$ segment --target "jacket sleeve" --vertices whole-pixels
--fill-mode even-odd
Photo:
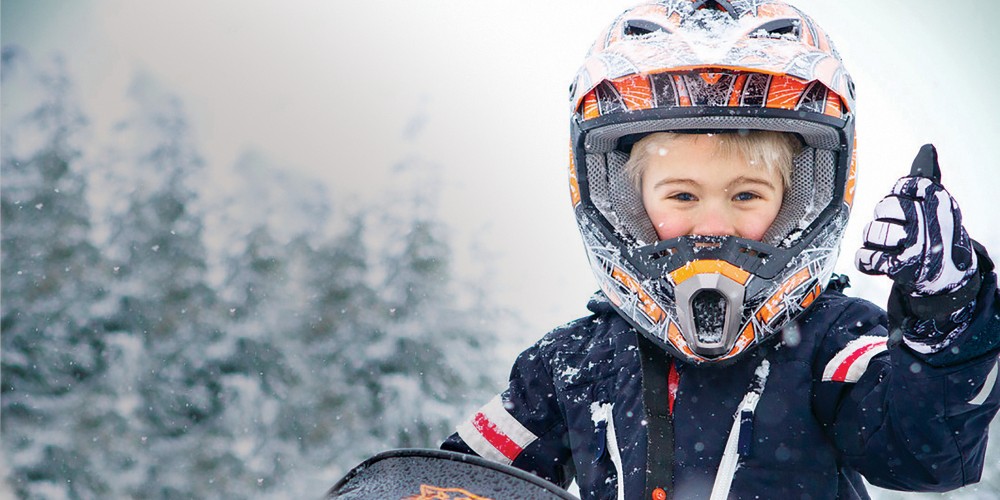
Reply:
[[[886,314],[870,303],[858,302],[848,307],[838,319],[821,347],[814,365],[814,410],[840,452],[843,464],[864,475],[869,482],[880,487],[911,491],[946,491],[979,481],[983,469],[988,427],[1000,404],[1000,384],[997,380],[1000,345],[1000,309],[995,274],[984,274],[970,326],[945,352],[927,355],[914,352],[902,343],[892,346],[888,342]]]
[[[523,352],[517,359],[511,372],[508,388],[485,405],[458,426],[457,431],[442,444],[443,449],[476,455],[530,472],[564,488],[569,486],[575,475],[562,410],[558,404],[552,379],[541,350],[544,341]]]

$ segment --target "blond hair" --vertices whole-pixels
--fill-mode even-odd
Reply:
[[[738,157],[752,165],[773,172],[776,168],[783,181],[783,189],[788,189],[791,181],[791,172],[794,158],[802,150],[802,144],[795,134],[789,133],[759,130],[741,130],[733,133],[716,134],[719,138],[715,154],[725,157]],[[703,134],[687,134],[667,132],[658,132],[645,136],[633,146],[630,157],[623,168],[637,189],[641,191],[641,182],[646,164],[646,158],[651,154],[667,149],[672,142],[687,138],[699,137]]]

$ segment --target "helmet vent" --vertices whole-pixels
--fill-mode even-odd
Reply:
[[[669,257],[677,253],[677,249],[673,247],[669,247],[658,251],[654,253],[650,256],[653,261],[658,260],[667,257]]]
[[[723,337],[726,315],[727,300],[720,292],[713,290],[703,290],[691,299],[692,310],[696,333],[699,342],[703,343],[714,344],[721,342]]]
[[[760,26],[749,35],[753,38],[776,38],[774,39],[787,38],[800,39],[801,31],[801,22],[796,19],[779,19],[765,23]]]
[[[724,242],[727,241],[725,237],[699,235],[692,235],[691,237],[694,242],[694,248],[696,252],[707,250],[714,250],[722,248]]]
[[[765,259],[769,257],[769,254],[752,248],[746,247],[740,247],[739,250],[742,253],[749,255],[749,256],[761,259]]]
[[[722,11],[730,15],[733,19],[737,19],[740,17],[731,3],[731,2],[724,0],[698,0],[693,3],[693,10],[706,9],[714,9]]]
[[[642,37],[657,32],[670,33],[670,30],[660,24],[646,20],[638,19],[632,19],[634,20],[629,20],[624,23],[623,32],[624,36],[629,37]]]

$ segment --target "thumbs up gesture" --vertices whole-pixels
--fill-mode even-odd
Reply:
[[[977,258],[970,239],[962,223],[961,212],[957,203],[940,183],[940,171],[934,146],[929,144],[922,147],[913,163],[910,175],[899,180],[888,195],[875,206],[874,220],[865,227],[863,247],[856,252],[856,266],[862,273],[889,276],[901,291],[916,297],[944,294],[964,286],[977,271]]]

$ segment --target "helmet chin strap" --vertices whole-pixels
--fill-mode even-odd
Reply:
[[[670,406],[669,379],[671,371],[676,369],[666,351],[656,345],[642,334],[637,334],[642,373],[643,405],[646,414],[647,448],[647,462],[645,482],[645,493],[642,498],[648,499],[665,498],[665,493],[673,491],[674,436],[673,419]]]
[[[674,359],[642,334],[637,334],[642,374],[643,404],[645,414],[647,437],[647,462],[643,499],[667,499],[673,497],[674,444],[674,421],[672,411],[671,384],[675,392],[680,379]],[[740,462],[749,456],[753,441],[754,413],[765,387],[770,369],[770,362],[763,355],[759,365],[754,371],[746,394],[734,413],[734,422],[728,437],[712,490],[711,499],[728,499],[733,478]]]

